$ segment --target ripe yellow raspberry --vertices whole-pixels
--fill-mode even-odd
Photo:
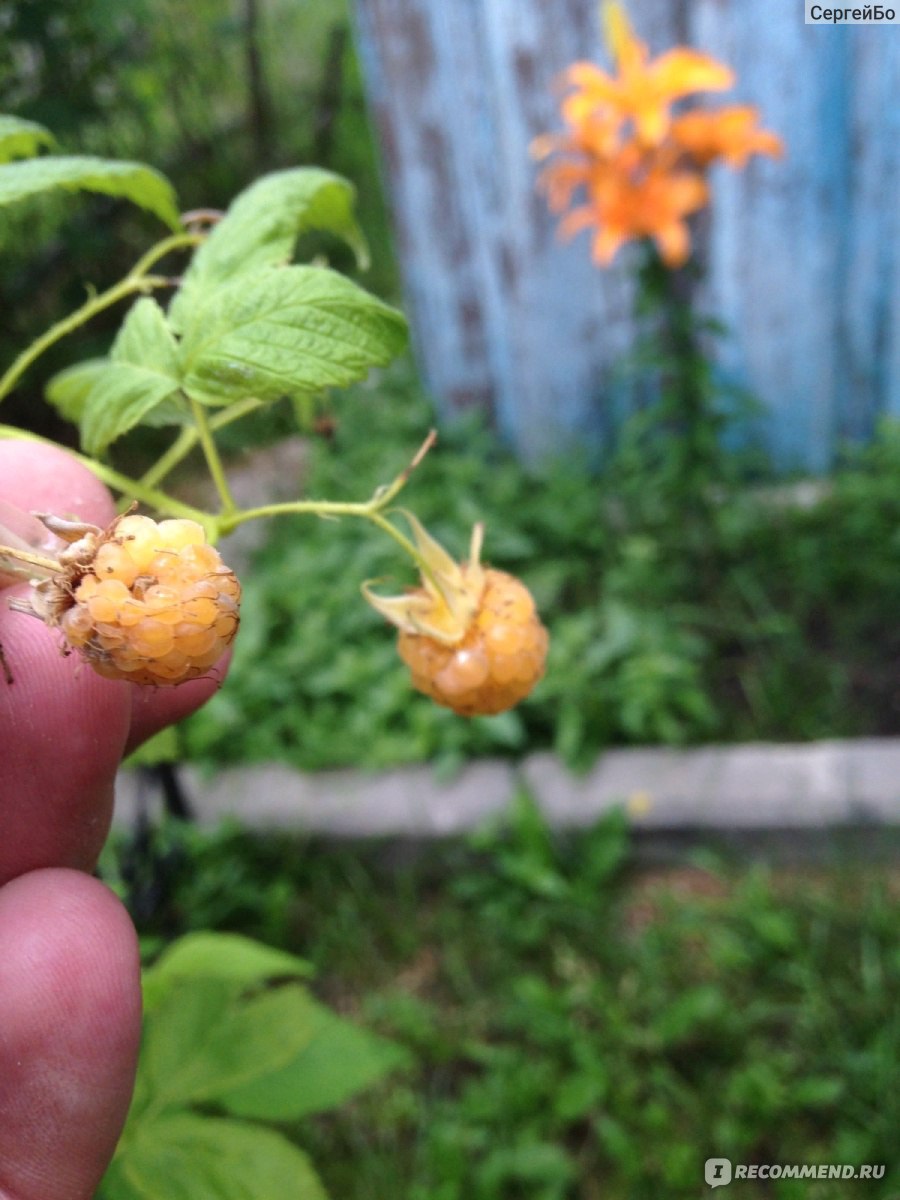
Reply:
[[[439,703],[464,716],[497,714],[524,700],[544,674],[549,637],[538,616],[529,590],[513,575],[480,566],[481,527],[476,525],[468,561],[456,564],[410,514],[406,515],[413,529],[422,569],[422,586],[403,596],[384,598],[363,590],[373,606],[399,628],[398,651],[411,672],[413,686]]]
[[[401,630],[398,643],[399,653],[411,670],[413,686],[439,703],[463,715],[496,714],[516,705],[529,694],[543,675],[549,638],[536,613],[530,593],[520,581],[505,572],[487,569],[481,604],[473,621],[461,641],[454,645],[447,645],[425,635]]]
[[[59,571],[36,586],[29,609],[51,627],[60,629],[67,643],[76,649],[100,676],[143,684],[174,685],[205,674],[221,657],[234,638],[239,625],[240,583],[213,547],[206,543],[204,528],[191,520],[164,520],[159,523],[138,514],[119,517],[105,532],[89,525],[70,525],[45,517],[46,524],[71,542],[59,555]]]

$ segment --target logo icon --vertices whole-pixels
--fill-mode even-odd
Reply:
[[[706,1183],[713,1188],[729,1184],[732,1179],[732,1165],[729,1159],[722,1158],[711,1158],[706,1160],[704,1167],[704,1175]]]

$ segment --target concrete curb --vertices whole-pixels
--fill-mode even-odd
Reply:
[[[802,745],[757,744],[683,749],[661,748],[616,749],[603,754],[591,771],[577,777],[549,753],[533,754],[516,766],[505,761],[481,760],[464,767],[450,782],[440,782],[428,765],[373,773],[351,770],[306,774],[278,765],[229,769],[207,778],[188,766],[180,773],[199,824],[210,826],[229,816],[255,829],[279,829],[340,838],[393,837],[422,839],[462,834],[505,812],[521,783],[534,795],[552,826],[563,829],[587,826],[613,807],[624,804],[635,831],[657,832],[696,830],[730,832],[776,830],[876,829],[900,823],[900,738],[816,742]],[[116,822],[130,824],[141,802],[139,773],[122,771],[117,782]]]

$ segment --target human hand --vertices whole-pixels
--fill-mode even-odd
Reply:
[[[147,688],[100,678],[75,655],[61,656],[58,635],[36,620],[7,610],[6,596],[27,593],[27,584],[0,591],[0,638],[15,681],[9,686],[0,673],[0,1200],[89,1200],[109,1162],[128,1110],[140,1035],[140,973],[135,932],[123,908],[109,890],[86,873],[93,870],[111,821],[115,775],[122,756],[154,733],[203,705],[219,684],[216,678],[201,678],[173,688]],[[63,451],[33,442],[0,442],[0,498],[25,510],[49,511],[106,526],[114,516],[112,500],[93,475]]]

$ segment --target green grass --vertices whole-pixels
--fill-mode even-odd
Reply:
[[[445,844],[403,865],[370,848],[366,853],[250,835],[228,826],[214,835],[170,826],[156,837],[157,866],[132,893],[147,947],[192,928],[234,929],[301,953],[317,967],[316,989],[325,1001],[411,1049],[417,1065],[333,1116],[310,1119],[292,1131],[312,1155],[333,1197],[348,1200],[673,1200],[704,1195],[703,1161],[711,1155],[746,1163],[886,1163],[883,1182],[807,1181],[733,1184],[726,1195],[757,1200],[883,1200],[898,1193],[896,1142],[900,1105],[895,1075],[900,1048],[900,960],[896,939],[896,872],[849,866],[801,873],[735,866],[722,859],[672,871],[639,872],[631,860],[624,823],[617,814],[576,839],[554,840],[523,797],[506,832],[486,832],[467,844]]]
[[[441,430],[441,440],[414,474],[401,498],[451,551],[463,556],[474,521],[486,521],[485,561],[524,577],[552,634],[547,676],[532,698],[508,715],[465,721],[412,692],[388,627],[359,599],[359,584],[373,577],[398,590],[414,578],[391,542],[367,525],[299,517],[271,522],[267,542],[244,576],[243,622],[228,686],[185,727],[184,755],[213,765],[277,759],[304,769],[430,761],[449,768],[470,757],[548,749],[581,766],[610,744],[805,739],[900,733],[900,704],[895,667],[900,649],[897,624],[887,616],[899,608],[900,435],[894,426],[835,474],[832,493],[809,509],[774,503],[725,456],[721,494],[711,513],[698,513],[651,464],[624,453],[598,474],[574,458],[529,474],[474,418]],[[308,495],[362,499],[406,463],[434,418],[406,364],[334,401],[339,430],[332,442],[312,445]]]

